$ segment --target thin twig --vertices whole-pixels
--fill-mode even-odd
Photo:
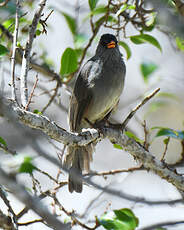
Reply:
[[[28,101],[27,105],[25,106],[25,110],[28,110],[30,104],[34,93],[34,91],[37,85],[38,81],[38,73],[36,76],[36,80],[34,84],[30,95]]]
[[[42,222],[43,224],[44,220],[42,219],[37,219],[35,220],[23,223],[17,223],[18,226],[27,226],[31,224]]]
[[[148,139],[149,130],[148,130],[146,125],[146,121],[144,120],[142,124],[142,125],[144,129],[144,141],[143,145],[147,151],[149,148],[149,144],[150,146]]]
[[[84,174],[84,176],[101,176],[112,175],[120,173],[129,172],[137,171],[142,170],[143,170],[143,166],[141,165],[138,167],[134,167],[127,169],[112,170],[104,172],[93,172]]]
[[[44,20],[39,19],[41,20],[39,21],[43,28],[42,34],[43,33],[47,34],[46,26],[47,26],[46,22],[50,16],[54,11],[55,10],[51,10],[50,12]]]
[[[16,181],[15,177],[8,175],[5,171],[0,168],[0,183],[6,187],[8,189],[13,192],[13,193],[18,200],[19,200],[31,209],[43,219],[48,225],[52,226],[52,229],[59,230],[65,229],[69,229],[66,224],[64,224],[60,221],[48,211],[48,210],[39,200],[39,199],[29,194],[26,189],[23,185]]]
[[[46,2],[46,0],[40,0],[39,7],[34,16],[29,33],[28,40],[26,44],[26,47],[24,51],[22,60],[21,77],[21,90],[20,88],[21,94],[21,100],[23,107],[27,107],[26,106],[28,102],[28,94],[27,81],[27,77],[29,69],[30,63],[30,55],[35,34],[37,26],[38,23],[42,14],[42,12]]]
[[[167,141],[163,143],[165,143],[165,147],[164,151],[160,160],[163,161],[164,161],[165,156],[167,152],[169,143],[170,141],[170,137],[169,137],[165,140]]]
[[[136,106],[137,107],[133,109],[129,114],[124,121],[121,126],[123,127],[123,128],[127,126],[127,125],[130,120],[140,108],[154,96],[160,91],[160,88],[157,88],[156,90],[146,97],[144,99],[141,103]]]
[[[58,183],[58,181],[46,172],[36,167],[35,166],[35,170],[41,173],[42,174],[43,174],[48,177],[48,178],[56,183]]]
[[[60,209],[62,211],[68,216],[70,217],[72,221],[72,225],[78,224],[80,226],[84,229],[84,228],[90,230],[95,230],[98,226],[97,222],[94,227],[90,227],[86,225],[80,221],[75,217],[73,212],[70,212],[68,211],[64,208],[56,197],[56,196],[51,195],[51,196],[53,199],[55,203]]]
[[[86,55],[87,51],[91,45],[98,32],[101,27],[101,26],[104,22],[106,18],[104,16],[104,19],[100,21],[96,27],[94,28],[92,23],[91,25],[92,29],[91,27],[93,33],[91,37],[88,42],[88,43],[84,49],[83,52],[82,56],[79,62],[79,66],[78,69],[80,69],[80,67]]]
[[[6,215],[0,210],[0,229],[7,230],[17,230],[17,228],[15,228],[15,226],[13,222],[13,221],[10,216]]]
[[[0,150],[2,150],[6,153],[13,155],[16,155],[18,153],[15,151],[10,149],[6,146],[0,143]]]
[[[55,90],[54,88],[54,93],[51,97],[49,101],[44,107],[41,111],[43,114],[45,111],[51,104],[54,100],[57,94],[58,90],[60,86],[60,84],[58,81]]]
[[[19,24],[19,17],[20,5],[19,0],[17,0],[16,3],[16,10],[15,23],[15,27],[13,37],[13,45],[11,61],[11,75],[12,83],[11,81],[12,95],[12,100],[14,100],[18,103],[16,94],[15,77],[15,60],[17,45],[18,34]]]
[[[7,198],[7,194],[6,193],[3,189],[1,185],[0,190],[0,196],[8,208],[8,211],[12,214],[14,222],[15,222],[16,224],[17,220],[15,213],[10,204],[10,202]]]

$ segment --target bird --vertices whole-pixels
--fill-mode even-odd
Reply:
[[[86,62],[80,70],[76,80],[70,101],[69,112],[69,120],[70,132],[79,133],[86,128],[91,128],[91,124],[97,124],[108,118],[113,110],[117,107],[124,85],[126,71],[126,67],[121,53],[119,49],[118,42],[115,36],[112,34],[107,33],[102,35],[96,49],[95,55]],[[66,155],[63,163],[68,167],[69,172],[68,187],[70,193],[74,192],[81,193],[83,188],[82,175],[83,171],[89,172],[90,168],[90,163],[92,160],[92,154],[94,151],[95,143],[84,146],[68,146]]]

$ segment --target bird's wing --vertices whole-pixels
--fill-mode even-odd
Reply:
[[[77,79],[75,85],[70,104],[69,121],[71,131],[81,131],[81,121],[84,115],[88,108],[92,99],[92,95],[90,87],[90,82],[94,75],[96,71],[93,70],[96,65],[95,61],[89,60],[83,67],[79,74]]]

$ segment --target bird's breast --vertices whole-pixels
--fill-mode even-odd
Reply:
[[[90,83],[91,90],[92,94],[92,99],[90,104],[86,112],[86,117],[93,123],[98,120],[102,120],[116,105],[118,102],[123,89],[124,83],[125,70],[123,67],[125,66],[111,66],[111,64],[107,65],[109,66],[103,66],[103,71],[93,79]]]

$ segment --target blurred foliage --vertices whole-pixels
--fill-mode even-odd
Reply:
[[[148,83],[148,81],[150,77],[158,68],[158,66],[154,63],[150,61],[145,61],[141,63],[140,67],[141,73],[143,77],[145,83]]]
[[[7,144],[5,140],[0,136],[0,144],[4,145],[4,147],[7,147]]]
[[[35,168],[35,167],[32,162],[33,159],[31,157],[27,156],[23,158],[25,159],[24,160],[22,164],[20,165],[19,170],[20,173],[27,173],[32,174],[32,173]]]
[[[154,127],[151,129],[158,129],[158,131],[156,135],[156,137],[165,136],[181,140],[184,140],[184,131],[177,131],[173,129],[161,127]]]
[[[112,230],[133,230],[137,227],[139,222],[138,219],[130,209],[123,208],[125,209],[114,210],[106,213],[99,218],[97,219],[99,224],[103,226],[105,229]]]
[[[128,137],[133,139],[137,142],[141,144],[143,144],[144,141],[139,138],[133,133],[129,131],[125,131],[125,135],[129,136]]]
[[[4,46],[0,44],[0,57],[8,53],[8,49]]]

